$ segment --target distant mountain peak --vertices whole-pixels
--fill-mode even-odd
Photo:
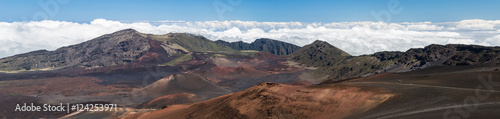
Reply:
[[[324,43],[326,41],[319,40],[315,40],[312,44]]]
[[[141,34],[143,34],[133,29],[129,28],[130,29],[125,29],[118,31],[108,34],[107,35],[119,36],[126,35]]]
[[[308,45],[306,45],[295,52],[291,54],[291,58],[295,60],[310,66],[319,66],[330,65],[334,64],[343,60],[351,55],[336,47],[324,41],[317,40],[312,43]]]
[[[324,45],[330,47],[334,47],[338,49],[338,48],[331,44],[325,41],[319,40],[316,40],[310,44],[319,45]]]
[[[120,32],[139,32],[137,31],[136,30],[131,28],[127,28],[127,29],[120,30],[115,32],[115,33]]]
[[[10,57],[0,59],[0,70],[10,71],[21,70],[41,69],[48,68],[77,67],[95,67],[128,64],[140,59],[141,63],[158,62],[164,62],[168,54],[155,42],[133,29],[125,29],[113,33],[104,35],[78,44],[62,47],[54,51],[45,51],[43,50],[25,53]],[[151,55],[151,58],[144,58]]]
[[[325,41],[317,40],[310,44],[311,45],[315,45],[319,48],[324,48],[328,50],[331,50],[335,52],[339,53],[339,55],[346,56],[351,56],[351,55],[329,43]]]
[[[271,41],[275,41],[275,40],[268,38],[261,38],[257,39],[253,42],[264,42]]]

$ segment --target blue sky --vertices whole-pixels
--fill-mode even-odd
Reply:
[[[287,22],[291,21],[306,22],[345,22],[368,21],[379,21],[370,12],[388,11],[391,0],[171,0],[152,0],[148,1],[126,0],[62,0],[63,4],[56,3],[59,10],[55,11],[53,15],[45,18],[49,20],[81,22],[89,22],[97,18],[119,21],[152,21],[171,20],[194,21],[231,20],[252,21],[258,21]],[[496,0],[392,0],[400,3],[395,8],[402,8],[401,13],[391,14],[391,20],[385,22],[421,22],[425,21],[438,22],[445,22],[458,21],[466,19],[474,19],[495,20],[500,19],[500,15],[496,11],[500,11],[500,1]],[[37,13],[49,14],[42,7],[47,6],[39,3],[50,3],[58,0],[2,0],[0,3],[0,21],[10,22],[15,21],[39,20],[43,17],[33,18]],[[233,10],[222,13],[223,17],[220,17],[213,4],[216,1],[225,8]],[[229,1],[238,1],[232,4]],[[55,6],[49,6],[52,10]],[[64,1],[70,1],[65,4]]]

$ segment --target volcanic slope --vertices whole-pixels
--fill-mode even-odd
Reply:
[[[167,61],[169,56],[173,54],[168,52],[161,47],[158,41],[149,39],[142,34],[132,29],[127,29],[118,31],[111,34],[104,35],[88,41],[78,44],[59,48],[54,51],[40,50],[0,59],[0,70],[6,71],[25,70],[50,69],[54,69],[66,67],[97,67],[119,65],[135,62],[142,63],[159,63]]]
[[[174,94],[162,96],[154,99],[150,101],[143,103],[137,106],[137,108],[154,109],[160,109],[168,107],[169,105],[182,104],[189,103],[193,103],[203,101],[202,99],[198,97],[194,94],[190,93],[177,93],[179,94]]]
[[[192,74],[173,74],[157,81],[141,89],[132,92],[132,96],[144,96],[148,99],[152,99],[166,95],[182,93],[192,93],[204,100],[230,93],[230,91],[226,89],[220,87],[212,83],[206,79],[202,77]]]
[[[263,83],[243,91],[226,95],[205,101],[188,105],[173,105],[161,110],[144,113],[139,113],[132,115],[128,115],[129,117],[153,119],[166,118],[252,118],[330,118],[334,117],[339,118],[345,117],[351,114],[361,113],[374,107],[383,102],[392,96],[383,90],[344,86],[340,85],[316,86],[307,87],[273,83]]]
[[[349,80],[339,83],[345,85],[367,87],[382,87],[387,90],[396,95],[374,108],[363,113],[349,116],[345,118],[360,119],[385,118],[401,118],[410,119],[433,118],[476,118],[480,119],[485,118],[496,118],[500,117],[499,113],[500,109],[500,79],[499,65],[488,65],[486,66],[438,66],[410,72],[400,73],[384,73],[369,77]],[[327,84],[333,82],[324,82]]]
[[[181,49],[185,52],[191,51],[192,52],[210,52],[229,53],[233,53],[237,50],[235,50],[230,47],[224,45],[220,45],[202,36],[195,35],[186,33],[170,33],[163,35],[159,35],[147,34],[147,37],[149,37],[155,40],[159,41],[163,44],[169,45],[174,44],[178,44],[176,45],[170,46],[175,49]]]
[[[212,68],[212,70],[217,77],[231,78],[233,79],[249,77],[255,77],[268,75],[266,72],[260,71],[253,68],[245,65],[241,65],[241,66],[234,67],[230,67],[218,66]]]
[[[301,48],[297,51],[291,54],[290,53],[290,58],[303,64],[310,66],[320,67],[321,66],[331,66],[338,63],[351,56],[347,53],[324,41],[315,40],[312,44],[310,44],[305,46]]]

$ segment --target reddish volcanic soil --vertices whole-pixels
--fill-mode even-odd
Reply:
[[[190,103],[199,102],[203,100],[201,99],[194,94],[190,93],[180,93],[178,94],[167,95],[160,97],[159,97],[150,101],[137,106],[137,108],[142,108],[157,109],[161,109],[169,106],[170,105],[179,104]]]
[[[172,58],[168,58],[168,53],[162,48],[160,43],[158,41],[154,40],[150,40],[148,41],[151,47],[151,48],[148,53],[147,53],[136,60],[135,59],[134,63],[162,63],[167,61]]]
[[[226,95],[205,101],[188,105],[178,105],[170,106],[162,110],[132,115],[130,117],[138,117],[147,119],[172,118],[256,118],[333,118],[331,117],[340,118],[345,117],[351,114],[360,113],[370,109],[390,98],[392,94],[385,93],[385,91],[380,89],[365,89],[362,87],[354,87],[342,85],[333,85],[313,86],[307,87],[273,83],[263,83],[243,91]]]
[[[257,66],[256,66],[258,70],[265,71],[272,74],[290,73],[294,73],[302,71],[302,69],[298,67],[288,65],[286,60],[282,60],[284,59],[280,60],[275,60],[270,62],[264,63],[262,63]]]
[[[152,99],[166,95],[182,93],[192,93],[198,96],[202,99],[208,99],[222,95],[230,93],[230,91],[213,84],[205,78],[192,74],[174,74],[163,78],[141,89],[136,90],[132,91],[132,96],[146,96]]]
[[[115,92],[126,91],[130,91],[130,88],[116,88],[119,87],[125,87],[127,86],[113,85],[107,85],[109,86],[101,85],[96,84],[102,81],[98,78],[92,77],[56,77],[54,78],[38,79],[22,80],[18,80],[4,81],[0,82],[0,93],[7,94],[35,95],[54,95],[58,94],[67,96],[84,95],[96,95]]]
[[[251,67],[244,65],[242,65],[237,67],[233,67],[217,66],[210,69],[215,73],[215,74],[217,77],[226,78],[243,78],[258,77],[267,75],[267,73],[257,70]]]
[[[278,56],[269,52],[261,51],[262,52],[258,52],[253,55],[255,58],[264,59],[282,59],[283,57]]]

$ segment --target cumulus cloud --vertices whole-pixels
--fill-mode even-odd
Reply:
[[[474,44],[494,46],[500,45],[500,21],[482,20],[477,19],[443,23],[421,22],[390,23],[378,22],[344,22],[322,23],[286,22],[230,21],[198,21],[194,22],[184,21],[133,22],[129,23],[102,19],[96,19],[88,23],[80,23],[61,21],[52,21],[48,20],[44,21],[26,22],[0,22],[0,57],[4,57],[41,49],[54,50],[60,47],[80,43],[102,35],[111,33],[122,29],[131,28],[135,29],[142,33],[163,34],[174,32],[190,33],[204,36],[212,40],[240,41],[251,42],[258,38],[271,38],[295,44],[301,46],[311,43],[315,40],[321,40],[326,41],[337,47],[351,54],[356,55],[369,54],[380,51],[404,51],[410,48],[421,47],[431,44]]]

